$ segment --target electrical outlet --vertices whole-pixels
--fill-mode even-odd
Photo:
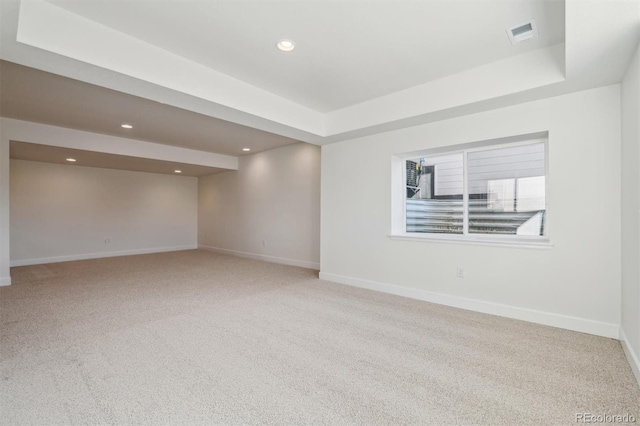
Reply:
[[[266,245],[266,240],[262,240],[262,246],[265,247],[266,247],[267,243]]]
[[[460,267],[457,267],[456,270],[456,276],[459,278],[464,278],[464,268]]]
[[[104,240],[104,244],[111,244],[111,238],[105,238]]]

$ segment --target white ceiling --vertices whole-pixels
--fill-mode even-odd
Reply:
[[[564,2],[552,0],[471,0],[429,1],[404,0],[388,1],[173,1],[49,0],[49,2],[96,22],[322,113],[343,108],[489,63],[564,42]],[[531,19],[536,19],[540,38],[513,46],[508,40],[505,29]],[[295,41],[297,47],[291,54],[278,51],[274,45],[282,37]]]
[[[0,115],[5,117],[110,135],[159,143],[227,155],[237,156],[248,155],[241,149],[248,148],[254,153],[299,142],[297,140],[251,128],[124,93],[0,60]],[[122,129],[123,122],[134,125],[133,129]]]
[[[160,118],[178,130],[185,110],[295,139],[322,145],[362,136],[611,84],[618,83],[640,39],[640,0],[465,0],[223,1],[172,0],[160,1],[128,0],[0,0],[0,59],[13,62],[132,95],[180,108]],[[541,37],[512,47],[504,29],[532,18],[536,19]],[[180,132],[158,132],[135,137],[203,150],[189,138],[180,138]],[[238,139],[259,142],[264,133],[246,133],[239,125],[222,137],[205,143],[212,152],[223,152],[223,144],[237,134],[247,135]],[[298,48],[288,55],[273,47],[281,36],[295,40]],[[109,133],[94,120],[82,118],[85,130]],[[21,114],[32,114],[34,120],[45,120],[35,105],[25,106]],[[85,104],[77,104],[82,113],[97,93],[87,93]],[[140,108],[154,110],[151,104],[130,100]],[[125,111],[127,106],[113,101],[111,105]]]

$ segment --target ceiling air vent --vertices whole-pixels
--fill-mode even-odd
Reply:
[[[535,38],[538,36],[536,25],[534,20],[532,20],[527,22],[508,29],[507,28],[507,33],[512,44],[514,45],[520,42],[528,39]]]

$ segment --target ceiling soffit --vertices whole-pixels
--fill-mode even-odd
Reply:
[[[236,122],[281,134],[295,134],[299,140],[320,144],[357,136],[390,125],[411,121],[418,124],[461,111],[477,112],[499,99],[516,103],[533,97],[530,92],[540,90],[541,97],[618,82],[637,41],[638,35],[638,4],[634,2],[582,2],[575,0],[566,0],[566,43],[539,49],[444,77],[404,90],[324,114],[298,104],[230,77],[205,66],[89,20],[42,0],[20,2],[20,26],[14,29],[20,43],[78,61],[153,85],[152,95],[172,102],[184,95],[189,98],[189,107],[204,109],[203,105],[225,112]],[[14,46],[9,52],[10,60],[35,63],[32,51],[22,51]],[[616,65],[604,70],[596,64],[609,63]],[[65,73],[62,64],[56,72]],[[171,97],[170,93],[181,95]]]

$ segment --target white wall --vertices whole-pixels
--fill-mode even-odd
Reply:
[[[34,264],[85,258],[189,248],[197,247],[197,178],[36,162],[12,159],[10,168],[11,210],[11,265]],[[111,243],[105,245],[104,238],[111,238]]]
[[[218,249],[218,251],[317,269],[319,268],[320,200],[320,147],[300,143],[239,158],[239,170],[199,178],[199,224],[198,241],[200,246]]]
[[[640,45],[632,60],[621,85],[622,123],[622,262],[622,331],[621,336],[625,341],[629,358],[640,383],[640,312],[640,178],[639,170],[640,166]]]
[[[9,259],[10,247],[9,223],[10,219],[9,201],[10,193],[9,189],[10,149],[9,141],[0,137],[0,286],[11,285],[10,270],[10,263]]]
[[[410,296],[428,300],[617,338],[620,319],[621,228],[620,223],[620,85],[615,85],[343,142],[322,147],[322,201],[321,278]],[[391,159],[394,154],[544,131],[549,131],[548,155],[549,159],[548,231],[553,247],[546,249],[534,249],[451,243],[402,241],[390,239],[391,217]],[[465,278],[456,278],[456,266],[465,268]]]

